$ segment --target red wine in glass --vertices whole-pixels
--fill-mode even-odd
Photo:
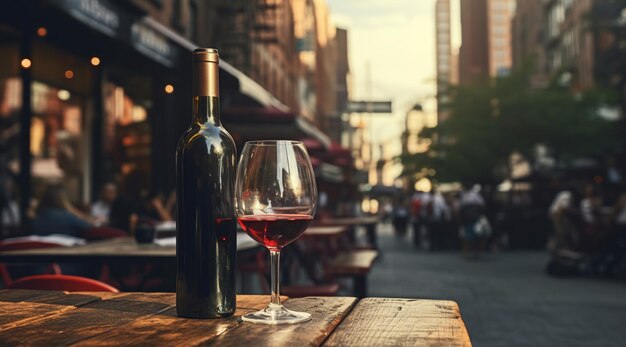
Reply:
[[[263,140],[249,142],[245,144],[237,170],[235,189],[235,209],[238,222],[251,238],[268,248],[270,252],[271,276],[271,288],[270,305],[261,311],[248,313],[242,316],[242,321],[264,324],[290,324],[304,322],[311,319],[311,313],[288,310],[281,304],[279,291],[280,255],[282,248],[297,239],[306,229],[312,220],[317,204],[317,192],[315,176],[306,148],[302,142],[285,140]]]
[[[238,221],[242,228],[256,241],[264,245],[271,250],[279,250],[296,239],[305,231],[312,219],[312,215],[288,214],[267,214],[263,215],[251,215],[239,217]]]

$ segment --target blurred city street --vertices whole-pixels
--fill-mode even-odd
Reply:
[[[371,274],[369,282],[369,295],[377,297],[409,297],[413,298],[455,300],[459,305],[473,344],[480,346],[623,346],[626,334],[623,324],[626,318],[626,283],[599,279],[563,278],[549,277],[544,270],[549,258],[546,251],[507,251],[502,253],[485,255],[478,260],[465,260],[459,251],[430,252],[426,250],[415,250],[408,239],[399,239],[394,236],[390,226],[382,224],[378,226],[382,253]]]

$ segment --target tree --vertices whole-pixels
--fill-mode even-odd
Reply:
[[[509,162],[512,153],[519,153],[525,157],[531,159],[537,145],[542,144],[549,148],[552,156],[559,161],[566,161],[577,157],[598,155],[617,148],[622,141],[609,122],[597,114],[600,106],[616,102],[611,94],[603,91],[592,91],[581,93],[573,93],[566,88],[556,85],[539,90],[529,88],[528,69],[523,69],[508,76],[492,80],[489,84],[480,86],[459,86],[450,88],[450,102],[447,106],[451,116],[435,128],[422,130],[419,137],[432,139],[432,144],[428,152],[411,155],[404,155],[401,159],[407,175],[412,175],[425,168],[439,182],[462,181],[492,184],[498,182],[510,173]]]

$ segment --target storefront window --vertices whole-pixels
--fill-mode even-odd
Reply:
[[[114,180],[123,183],[131,173],[138,173],[146,179],[142,181],[142,187],[134,187],[146,192],[150,189],[151,169],[151,127],[148,116],[149,108],[150,85],[148,78],[140,78],[136,76],[131,80],[113,72],[104,86],[105,127],[104,144],[104,149],[106,160],[112,161],[111,165],[115,176]]]
[[[90,201],[92,169],[91,160],[91,141],[92,131],[91,124],[92,114],[89,107],[92,103],[93,68],[86,58],[80,57],[44,42],[33,42],[33,82],[31,86],[31,105],[32,111],[30,131],[30,147],[32,158],[31,171],[33,187],[33,197],[37,200],[47,185],[59,183],[63,185],[70,201],[78,206],[86,206]]]
[[[34,82],[32,86],[32,104],[33,116],[31,122],[31,137],[30,146],[32,157],[32,176],[37,185],[43,186],[53,183],[63,183],[69,197],[72,202],[81,202],[85,172],[84,163],[89,154],[84,151],[88,148],[83,114],[84,104],[84,99],[65,89],[55,88],[40,82]]]
[[[0,237],[8,237],[15,233],[19,227],[21,219],[19,212],[19,191],[18,187],[19,165],[20,116],[22,96],[21,91],[22,85],[19,77],[17,43],[7,34],[0,29],[0,77]]]

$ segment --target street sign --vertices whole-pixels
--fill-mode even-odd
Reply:
[[[392,113],[392,101],[347,101],[346,108],[347,112],[362,113]]]

